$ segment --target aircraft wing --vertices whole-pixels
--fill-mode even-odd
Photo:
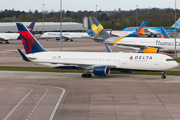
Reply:
[[[140,48],[155,48],[164,49],[166,48],[158,46],[148,45],[142,45],[130,44],[116,43],[115,45],[128,46]]]
[[[81,39],[83,37],[74,37],[62,35],[63,40],[64,38],[71,39]]]
[[[95,66],[105,66],[113,68],[116,68],[116,65],[112,64],[101,64],[87,63],[80,63],[66,62],[43,62],[44,63],[58,64],[69,65],[73,65],[84,68],[84,69],[91,68],[91,69]],[[38,62],[37,60],[36,62]],[[41,63],[42,63],[42,62],[41,62]]]

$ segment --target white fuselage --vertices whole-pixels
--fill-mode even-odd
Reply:
[[[134,32],[134,31],[107,31],[110,35],[110,32],[111,32],[112,35],[114,35],[122,37],[128,36],[130,34]]]
[[[155,71],[166,71],[175,67],[177,67],[177,62],[173,61],[171,57],[166,55],[160,54],[154,54],[134,53],[115,53],[89,52],[38,52],[40,53],[28,54],[27,57],[28,59],[35,63],[44,65],[50,67],[70,66],[75,66],[80,67],[86,70],[91,70],[96,66],[106,66],[111,68],[115,68],[135,70]]]
[[[62,32],[62,36],[75,39],[78,39],[86,37],[90,37],[87,33],[79,32]],[[55,38],[60,37],[60,32],[46,32],[39,37],[41,38],[45,38],[43,39],[51,38]]]
[[[18,33],[0,33],[0,39],[3,40],[9,40],[7,41],[12,40],[17,40],[17,38],[18,38],[20,34]]]
[[[156,38],[140,38],[128,37],[117,40],[119,38],[112,37],[114,38],[109,38],[102,42],[102,43],[115,44],[112,46],[119,47],[125,46],[128,50],[129,48],[132,49],[130,48],[139,49],[142,47],[148,47],[146,48],[154,47],[161,48],[158,50],[162,51],[166,51],[166,52],[170,51],[174,51],[175,46],[174,43],[175,40],[173,39]],[[176,39],[176,51],[180,51],[180,39]]]

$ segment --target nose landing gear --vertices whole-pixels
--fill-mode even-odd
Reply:
[[[166,79],[166,72],[165,71],[161,73],[163,73],[163,74],[161,78],[164,79]]]

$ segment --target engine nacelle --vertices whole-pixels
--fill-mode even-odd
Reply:
[[[106,76],[110,74],[110,68],[109,68],[106,66],[95,66],[93,70],[93,74],[99,76]]]
[[[59,41],[60,39],[60,37],[56,37],[56,40]]]
[[[146,48],[148,49],[144,49],[143,52],[144,53],[159,53],[159,49],[157,48]]]

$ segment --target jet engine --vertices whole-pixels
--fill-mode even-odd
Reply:
[[[93,70],[93,74],[99,76],[106,76],[110,74],[110,68],[106,66],[95,66]]]
[[[143,49],[142,53],[143,52],[144,53],[159,53],[159,49],[157,48],[146,48],[148,49]]]

